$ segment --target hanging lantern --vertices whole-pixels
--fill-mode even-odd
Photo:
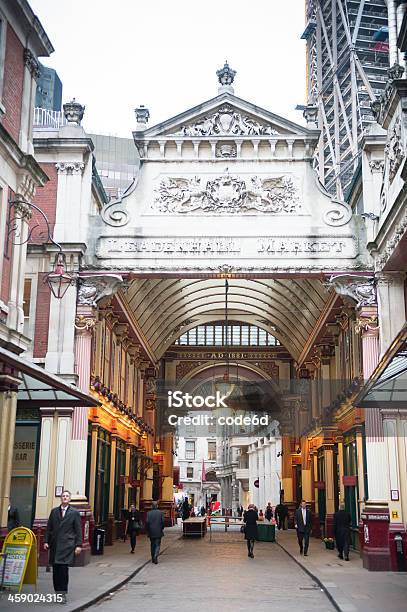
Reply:
[[[47,284],[56,299],[62,299],[64,296],[68,288],[73,285],[76,281],[73,275],[65,271],[66,260],[65,255],[61,250],[55,257],[54,270],[45,276],[44,280]]]

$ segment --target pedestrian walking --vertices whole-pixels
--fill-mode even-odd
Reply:
[[[308,551],[310,534],[312,529],[312,515],[310,510],[306,508],[306,504],[305,500],[301,500],[300,506],[295,513],[295,527],[297,531],[297,536],[300,549],[300,554],[308,555]]]
[[[245,524],[244,531],[247,544],[248,553],[248,557],[254,558],[253,549],[254,551],[254,543],[258,538],[258,527],[257,529],[258,514],[255,508],[254,504],[249,504],[248,509],[243,516],[243,520]]]
[[[258,520],[260,521],[264,521],[265,517],[262,509],[260,509],[258,516]]]
[[[130,552],[134,555],[134,550],[136,546],[136,537],[140,532],[142,528],[141,515],[134,504],[131,504],[129,512],[128,510],[126,525],[126,534],[130,536],[131,551]]]
[[[239,505],[237,509],[237,514],[240,519],[243,515],[243,506],[241,505]]]
[[[345,554],[345,560],[349,562],[349,551],[351,539],[351,514],[345,510],[345,505],[341,503],[338,510],[334,515],[334,524],[333,522],[334,535],[338,552],[338,558],[343,559]]]
[[[70,491],[63,491],[61,498],[61,505],[51,510],[49,517],[44,540],[44,550],[50,550],[49,561],[53,568],[53,584],[55,592],[62,595],[62,599],[61,603],[67,603],[67,596],[69,576],[69,566],[73,566],[75,556],[80,554],[82,545],[82,535],[80,515],[78,511],[70,505],[71,495]]]
[[[150,538],[151,550],[151,558],[153,563],[157,565],[161,542],[161,538],[163,537],[164,521],[163,513],[158,508],[158,501],[152,501],[152,510],[147,513],[146,529],[148,537]]]
[[[182,505],[181,512],[182,510],[182,520],[185,520],[189,518],[190,516],[191,511],[191,507],[190,505],[187,497],[186,496]]]
[[[200,514],[203,518],[206,514],[206,510],[204,505],[202,505],[200,510]]]
[[[276,506],[275,511],[275,517],[277,524],[278,530],[285,529],[286,529],[286,520],[288,516],[288,508],[282,501]]]
[[[7,529],[10,531],[15,528],[19,527],[21,523],[20,522],[19,513],[17,507],[12,505],[12,501],[10,497],[10,503],[8,507]]]
[[[265,511],[265,519],[270,522],[273,517],[273,512],[271,504],[269,501]]]

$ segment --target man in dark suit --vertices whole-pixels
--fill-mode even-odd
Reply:
[[[20,526],[20,522],[19,513],[17,507],[13,506],[11,502],[12,501],[10,498],[10,504],[8,507],[8,514],[7,527],[8,531],[10,531],[15,528]]]
[[[303,555],[307,557],[309,544],[309,539],[312,528],[312,515],[310,510],[306,508],[306,504],[305,500],[301,500],[300,507],[296,510],[295,515],[295,527],[297,531],[297,536],[300,549],[300,554],[305,554]]]
[[[336,544],[338,551],[338,558],[343,559],[345,553],[345,560],[349,562],[349,549],[351,537],[351,517],[350,513],[346,511],[343,503],[341,503],[338,511],[334,515],[334,523],[333,527]]]
[[[154,564],[158,564],[158,557],[160,549],[161,539],[163,537],[164,521],[163,513],[158,508],[158,501],[152,501],[152,510],[147,513],[146,528],[147,535],[150,539],[151,549],[151,559]]]
[[[61,505],[52,510],[49,517],[44,542],[44,550],[50,550],[50,563],[53,567],[53,583],[55,592],[62,594],[62,599],[61,603],[66,603],[69,576],[68,571],[68,567],[73,565],[75,556],[80,554],[82,543],[82,535],[80,515],[78,511],[70,505],[71,495],[69,491],[63,491],[61,498]]]

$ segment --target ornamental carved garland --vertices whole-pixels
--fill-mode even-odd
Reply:
[[[209,116],[205,116],[192,124],[184,126],[175,135],[195,137],[200,136],[234,135],[241,136],[251,136],[276,135],[279,133],[269,125],[263,125],[248,116],[235,111],[230,105],[224,105],[219,111]]]
[[[388,141],[385,148],[385,155],[387,159],[389,171],[389,181],[392,182],[399,168],[404,155],[401,136],[401,122],[400,117],[397,117],[394,123],[392,130],[390,131]]]
[[[163,213],[187,213],[200,210],[206,213],[223,213],[232,214],[253,211],[275,214],[293,214],[301,212],[301,204],[298,191],[291,177],[287,176],[271,177],[264,179],[254,176],[249,179],[244,179],[227,173],[206,181],[196,176],[192,178],[167,177],[162,179],[155,193],[154,208]]]

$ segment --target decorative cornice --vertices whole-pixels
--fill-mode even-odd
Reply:
[[[387,82],[384,90],[380,97],[372,102],[371,105],[372,112],[374,117],[378,123],[387,129],[392,108],[398,95],[398,91],[405,89],[406,79],[402,79],[404,69],[400,64],[396,63],[387,70],[389,78]]]
[[[405,210],[399,222],[395,226],[393,230],[392,234],[387,240],[384,247],[383,251],[375,260],[375,270],[381,270],[386,264],[394,252],[404,235],[407,229],[407,210]]]

